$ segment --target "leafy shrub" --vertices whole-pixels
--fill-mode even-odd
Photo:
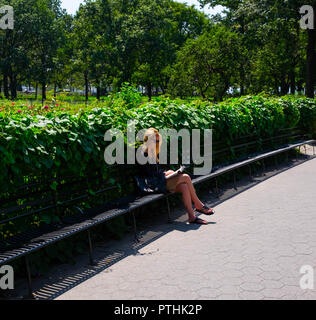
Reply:
[[[123,104],[125,108],[131,108],[136,107],[140,104],[142,100],[142,96],[138,91],[136,87],[132,86],[128,83],[124,83],[121,89],[118,93],[115,94],[115,99],[114,101],[116,105],[121,99],[123,102]]]
[[[214,141],[222,140],[231,141],[247,134],[253,134],[259,137],[266,137],[275,135],[281,128],[290,128],[299,125],[309,131],[313,128],[316,117],[316,111],[315,100],[298,98],[268,98],[264,96],[235,98],[226,101],[220,104],[212,104],[198,100],[187,103],[182,100],[174,100],[166,99],[138,105],[138,98],[132,99],[127,93],[126,100],[126,107],[96,105],[93,109],[85,110],[81,108],[74,114],[59,109],[44,113],[40,110],[36,115],[34,109],[20,113],[14,112],[21,106],[11,106],[11,111],[0,111],[0,150],[2,155],[0,165],[1,174],[0,179],[0,193],[8,192],[24,182],[29,175],[46,173],[47,169],[58,176],[83,173],[88,166],[98,168],[103,167],[103,154],[106,144],[103,139],[105,131],[114,127],[125,131],[128,120],[136,120],[137,129],[152,127],[160,128],[189,129],[198,128],[202,129],[213,128]],[[137,105],[131,108],[131,103]]]
[[[212,128],[214,141],[221,141],[228,146],[232,145],[235,139],[248,135],[252,135],[258,139],[275,136],[281,129],[299,126],[307,132],[315,131],[316,113],[316,105],[315,100],[303,98],[287,97],[283,98],[262,96],[234,98],[218,104],[213,104],[199,100],[171,100],[167,97],[157,99],[148,103],[140,104],[140,95],[132,89],[125,87],[117,99],[111,100],[103,104],[98,103],[86,109],[82,106],[74,108],[70,105],[58,106],[32,106],[31,110],[28,105],[14,104],[7,102],[0,103],[0,150],[1,154],[0,169],[0,201],[6,198],[20,186],[31,181],[32,177],[40,176],[45,178],[68,177],[73,175],[84,176],[86,168],[92,168],[97,172],[102,172],[101,179],[109,179],[115,182],[104,163],[103,153],[108,143],[104,141],[104,133],[111,128],[117,128],[126,131],[126,125],[129,120],[135,120],[137,130],[151,127],[160,128],[189,129],[198,128],[203,129]],[[53,221],[54,216],[48,221],[44,215],[21,225],[12,224],[6,229],[0,226],[0,236],[4,237],[15,233],[22,228],[27,228],[31,225]],[[57,188],[58,181],[51,184],[52,189]],[[1,219],[10,217],[2,215]]]

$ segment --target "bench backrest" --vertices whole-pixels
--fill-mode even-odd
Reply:
[[[139,191],[136,186],[133,177],[139,173],[139,167],[134,165],[114,165],[110,166],[104,165],[102,172],[88,171],[82,176],[77,175],[65,177],[46,177],[27,177],[27,183],[16,188],[14,192],[0,196],[0,241],[16,234],[41,225],[61,222],[64,218],[78,214],[77,208],[91,208],[107,203],[111,204],[114,201],[130,195],[137,195]],[[252,152],[263,150],[309,137],[299,129],[283,129],[278,136],[259,139],[255,136],[246,136],[236,139],[231,146],[224,140],[213,143],[213,166],[225,162],[229,162],[243,157]],[[179,164],[173,167],[178,168]]]
[[[62,222],[64,218],[80,213],[76,208],[91,208],[106,203],[110,203],[125,196],[137,193],[134,183],[133,176],[137,174],[135,166],[119,165],[112,166],[104,166],[104,172],[95,172],[91,171],[84,174],[84,176],[75,176],[47,179],[47,177],[28,177],[29,182],[21,186],[17,187],[15,191],[4,195],[0,199],[0,241],[15,234],[40,226],[42,224],[50,224]]]

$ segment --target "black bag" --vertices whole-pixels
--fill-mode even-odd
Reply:
[[[135,176],[136,183],[141,192],[146,193],[155,193],[159,194],[164,193],[168,193],[168,191],[166,188],[166,180],[165,175],[162,171],[158,176],[144,177],[139,177]]]

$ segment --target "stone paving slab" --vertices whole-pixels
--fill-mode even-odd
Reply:
[[[59,296],[57,300],[84,299],[252,299],[316,299],[316,282],[313,290],[300,288],[300,268],[304,265],[312,266],[316,274],[316,158],[279,174],[218,205],[215,216],[204,218],[211,223],[205,226],[188,227],[183,221],[175,221],[171,231],[140,249],[136,255],[129,255],[115,264]]]

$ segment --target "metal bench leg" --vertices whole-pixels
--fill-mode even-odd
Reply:
[[[169,199],[170,198],[166,197],[167,208],[168,216],[168,223],[172,223],[171,215],[170,208]]]
[[[236,173],[237,172],[233,171],[234,185],[234,189],[237,191],[236,177]]]
[[[219,197],[219,193],[218,182],[217,178],[215,178],[216,186],[216,193],[218,199]]]
[[[266,170],[264,159],[262,159],[263,171],[263,176],[266,176],[265,170]]]
[[[253,181],[252,171],[251,166],[250,164],[249,167],[249,175],[250,181]]]
[[[134,232],[134,241],[136,242],[140,242],[140,241],[137,235],[137,229],[135,216],[134,211],[130,212],[132,213],[133,220]]]
[[[96,264],[93,259],[93,250],[91,236],[90,230],[87,230],[88,237],[89,249],[89,256],[90,264],[91,266],[95,266]]]
[[[276,155],[274,158],[275,162],[275,169],[278,170],[278,163]]]
[[[30,298],[34,298],[33,293],[32,284],[30,268],[29,261],[27,256],[24,256],[25,263],[26,267],[27,274],[28,288],[28,297]]]

